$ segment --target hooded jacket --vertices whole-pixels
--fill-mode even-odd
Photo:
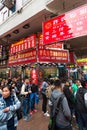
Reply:
[[[65,96],[64,97],[59,107],[59,111],[56,118],[56,125],[58,126],[65,127],[70,125],[71,115],[70,108],[69,108],[67,100]],[[50,114],[52,118],[55,114],[55,112],[57,105],[57,104],[59,100],[59,99],[63,93],[60,91],[56,89],[52,92],[49,103],[50,108],[51,112],[50,110],[51,113]]]

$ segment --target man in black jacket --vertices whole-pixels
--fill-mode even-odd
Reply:
[[[71,112],[71,114],[73,114],[74,104],[75,101],[74,96],[70,89],[70,85],[69,81],[66,81],[65,85],[63,89],[63,91],[67,99]]]
[[[79,130],[84,130],[85,127],[86,129],[87,130],[87,84],[85,81],[83,84],[83,87],[79,88],[76,95],[76,105],[78,112],[78,122]]]

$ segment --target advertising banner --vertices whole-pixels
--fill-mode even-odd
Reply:
[[[77,59],[77,65],[80,66],[87,66],[87,58],[83,58],[81,59]]]
[[[61,42],[57,43],[59,42],[54,43],[50,45],[44,45],[43,40],[43,34],[40,33],[38,36],[38,48],[40,49],[44,49],[42,48],[47,49],[57,49],[55,50],[59,49],[63,49],[63,43]]]
[[[65,40],[78,37],[82,36],[87,35],[87,27],[86,23],[87,19],[87,5],[86,5],[79,7],[68,12],[52,19],[47,21],[43,23],[43,42],[44,44],[48,44],[51,43]]]
[[[39,49],[38,52],[38,61],[41,62],[50,62],[59,63],[57,62],[61,63],[65,63],[69,62],[69,55],[68,50],[55,50],[43,49]]]
[[[25,50],[36,47],[36,34],[33,35],[28,37],[15,43],[11,45],[10,50],[10,54],[12,54]]]
[[[36,49],[32,49],[34,50],[29,50],[25,52],[21,52],[14,55],[11,55],[9,58],[8,62],[8,66],[19,65],[26,64],[34,62],[36,62]]]

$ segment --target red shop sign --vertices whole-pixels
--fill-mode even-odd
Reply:
[[[44,46],[43,39],[43,35],[40,33],[38,36],[39,48],[40,49],[57,49],[55,50],[59,49],[63,49],[63,43],[62,42],[56,43],[52,43],[54,44]]]
[[[33,35],[26,38],[15,43],[11,45],[10,50],[10,54],[12,54],[25,50],[36,47],[36,34],[33,34]]]
[[[70,63],[76,63],[75,53],[73,52],[69,52]]]
[[[79,62],[81,63],[77,63],[77,66],[87,66],[87,62]]]
[[[31,36],[30,36],[25,39],[27,43],[27,48],[28,46],[27,50],[28,48],[32,48],[36,47],[36,34],[35,34]]]
[[[63,49],[63,43],[62,42],[60,43],[55,43],[50,45],[46,45],[45,48],[48,49],[57,49],[55,50],[59,49]]]
[[[87,27],[86,23],[87,19],[87,5],[85,5],[78,8],[74,9],[73,10],[68,12],[64,14],[54,18],[43,23],[43,42],[44,44],[48,44],[51,43],[65,40],[81,36],[87,35]]]
[[[32,49],[34,50],[29,50],[26,52],[21,52],[14,55],[11,55],[9,58],[8,62],[8,66],[18,65],[22,64],[26,64],[34,62],[36,62],[36,49]]]
[[[54,62],[65,63],[69,62],[69,55],[68,50],[55,50],[43,49],[39,49],[38,52],[38,61],[41,62]]]

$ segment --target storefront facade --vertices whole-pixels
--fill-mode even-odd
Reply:
[[[34,34],[30,36],[15,43],[11,45],[10,50],[10,55],[8,61],[8,67],[10,67],[11,73],[10,77],[18,76],[18,75],[23,79],[25,77],[32,79],[30,80],[35,79],[37,84],[39,80],[40,81],[43,80],[44,77],[49,77],[50,75],[53,79],[54,78],[59,76],[58,66],[58,63],[62,64],[65,63],[65,64],[68,63],[69,59],[69,54],[68,50],[64,50],[63,47],[63,43],[58,43],[60,44],[55,43],[51,45],[45,46],[43,46],[42,37],[42,33],[41,35],[37,35],[40,37],[35,37],[37,36]],[[36,41],[39,41],[37,43],[36,45]],[[38,38],[38,40],[36,39]]]

